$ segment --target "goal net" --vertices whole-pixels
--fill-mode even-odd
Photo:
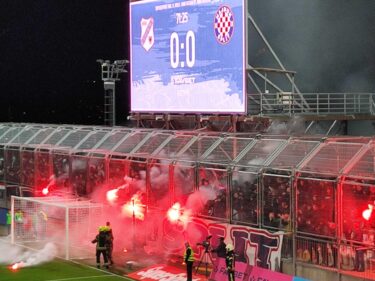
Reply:
[[[12,217],[11,232],[11,243],[35,249],[41,249],[47,242],[53,242],[56,246],[58,250],[58,256],[67,259],[77,259],[92,258],[94,254],[94,247],[91,243],[97,233],[99,224],[102,223],[102,212],[103,208],[101,204],[81,200],[76,198],[44,197],[24,197],[12,196],[11,203],[11,213]]]

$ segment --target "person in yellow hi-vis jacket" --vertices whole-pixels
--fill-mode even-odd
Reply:
[[[186,242],[185,245],[184,261],[186,263],[187,275],[187,281],[192,281],[192,276],[193,264],[195,259],[194,257],[194,253],[191,247],[190,246],[189,242]]]

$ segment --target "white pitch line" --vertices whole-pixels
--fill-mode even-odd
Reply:
[[[69,280],[86,279],[97,278],[101,277],[99,278],[105,277],[103,278],[110,277],[118,277],[114,275],[98,275],[96,276],[92,276],[78,277],[66,278],[60,279],[56,279],[44,280],[47,281],[62,281]]]

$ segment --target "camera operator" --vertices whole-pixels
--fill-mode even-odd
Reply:
[[[224,239],[223,237],[219,237],[219,245],[215,248],[210,251],[217,254],[217,257],[222,258],[226,258],[226,245],[224,241]]]

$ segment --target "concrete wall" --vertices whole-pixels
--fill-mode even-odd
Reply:
[[[348,121],[348,125],[347,129],[348,135],[357,136],[375,136],[375,121],[373,120],[354,120],[352,121]]]
[[[375,273],[364,273],[352,272],[353,275],[350,275],[351,271],[346,274],[343,273],[339,274],[338,270],[332,269],[325,269],[306,264],[301,264],[297,263],[296,268],[296,273],[293,269],[293,265],[291,261],[286,261],[288,262],[283,261],[281,265],[282,272],[290,275],[297,276],[313,281],[358,281],[371,280],[375,280]]]

